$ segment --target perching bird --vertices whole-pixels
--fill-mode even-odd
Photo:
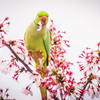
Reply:
[[[49,60],[50,52],[50,47],[51,41],[52,39],[51,34],[49,30],[46,25],[47,25],[48,21],[48,17],[49,17],[48,13],[44,11],[40,11],[37,15],[35,19],[29,26],[26,30],[25,37],[26,48],[29,50],[32,50],[33,52],[34,57],[32,58],[35,60],[36,66],[36,70],[40,64],[40,63],[37,59],[37,57],[39,57],[43,56],[44,59],[42,60],[43,68],[45,69],[48,64]],[[41,93],[43,98],[48,95],[47,94],[46,88],[45,88],[41,86],[40,87]],[[38,52],[36,51],[40,50],[42,50],[40,51],[44,54],[42,55]],[[44,73],[42,73],[41,76],[43,78],[45,77]]]

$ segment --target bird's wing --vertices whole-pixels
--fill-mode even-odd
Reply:
[[[44,45],[47,55],[47,66],[48,64],[50,54],[50,50],[51,42],[52,38],[51,33],[48,28],[46,32],[47,36],[45,40],[44,38]]]

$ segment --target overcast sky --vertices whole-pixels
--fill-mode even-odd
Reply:
[[[10,19],[11,24],[9,28],[8,38],[11,39],[22,39],[24,38],[24,34],[27,27],[35,18],[37,13],[42,10],[47,11],[50,17],[49,18],[49,23],[47,24],[50,24],[50,20],[53,19],[59,29],[66,32],[67,33],[65,38],[69,40],[70,42],[71,47],[67,49],[67,53],[66,58],[67,60],[73,62],[74,64],[73,68],[75,72],[73,76],[78,77],[77,73],[79,72],[78,67],[76,64],[78,57],[83,50],[87,47],[91,47],[92,48],[97,49],[97,43],[100,42],[100,0],[0,0],[0,19],[2,20],[6,17],[8,16]],[[35,97],[27,96],[27,97],[20,93],[21,88],[26,86],[29,83],[27,75],[26,77],[22,76],[19,81],[19,84],[18,84],[13,80],[12,82],[11,74],[9,75],[4,75],[0,73],[0,87],[3,88],[9,87],[11,91],[11,97],[15,97],[18,100],[34,100],[39,100],[40,98],[40,94],[36,87],[33,88],[33,96]],[[0,50],[0,54],[1,58],[5,53],[6,57],[7,47],[4,51]],[[85,100],[88,98],[86,95]]]

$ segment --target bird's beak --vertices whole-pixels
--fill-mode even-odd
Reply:
[[[43,26],[46,25],[46,21],[47,17],[46,16],[42,16],[44,17],[41,17],[41,23]]]

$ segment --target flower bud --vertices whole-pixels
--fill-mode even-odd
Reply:
[[[6,17],[4,21],[9,19],[9,17]]]

